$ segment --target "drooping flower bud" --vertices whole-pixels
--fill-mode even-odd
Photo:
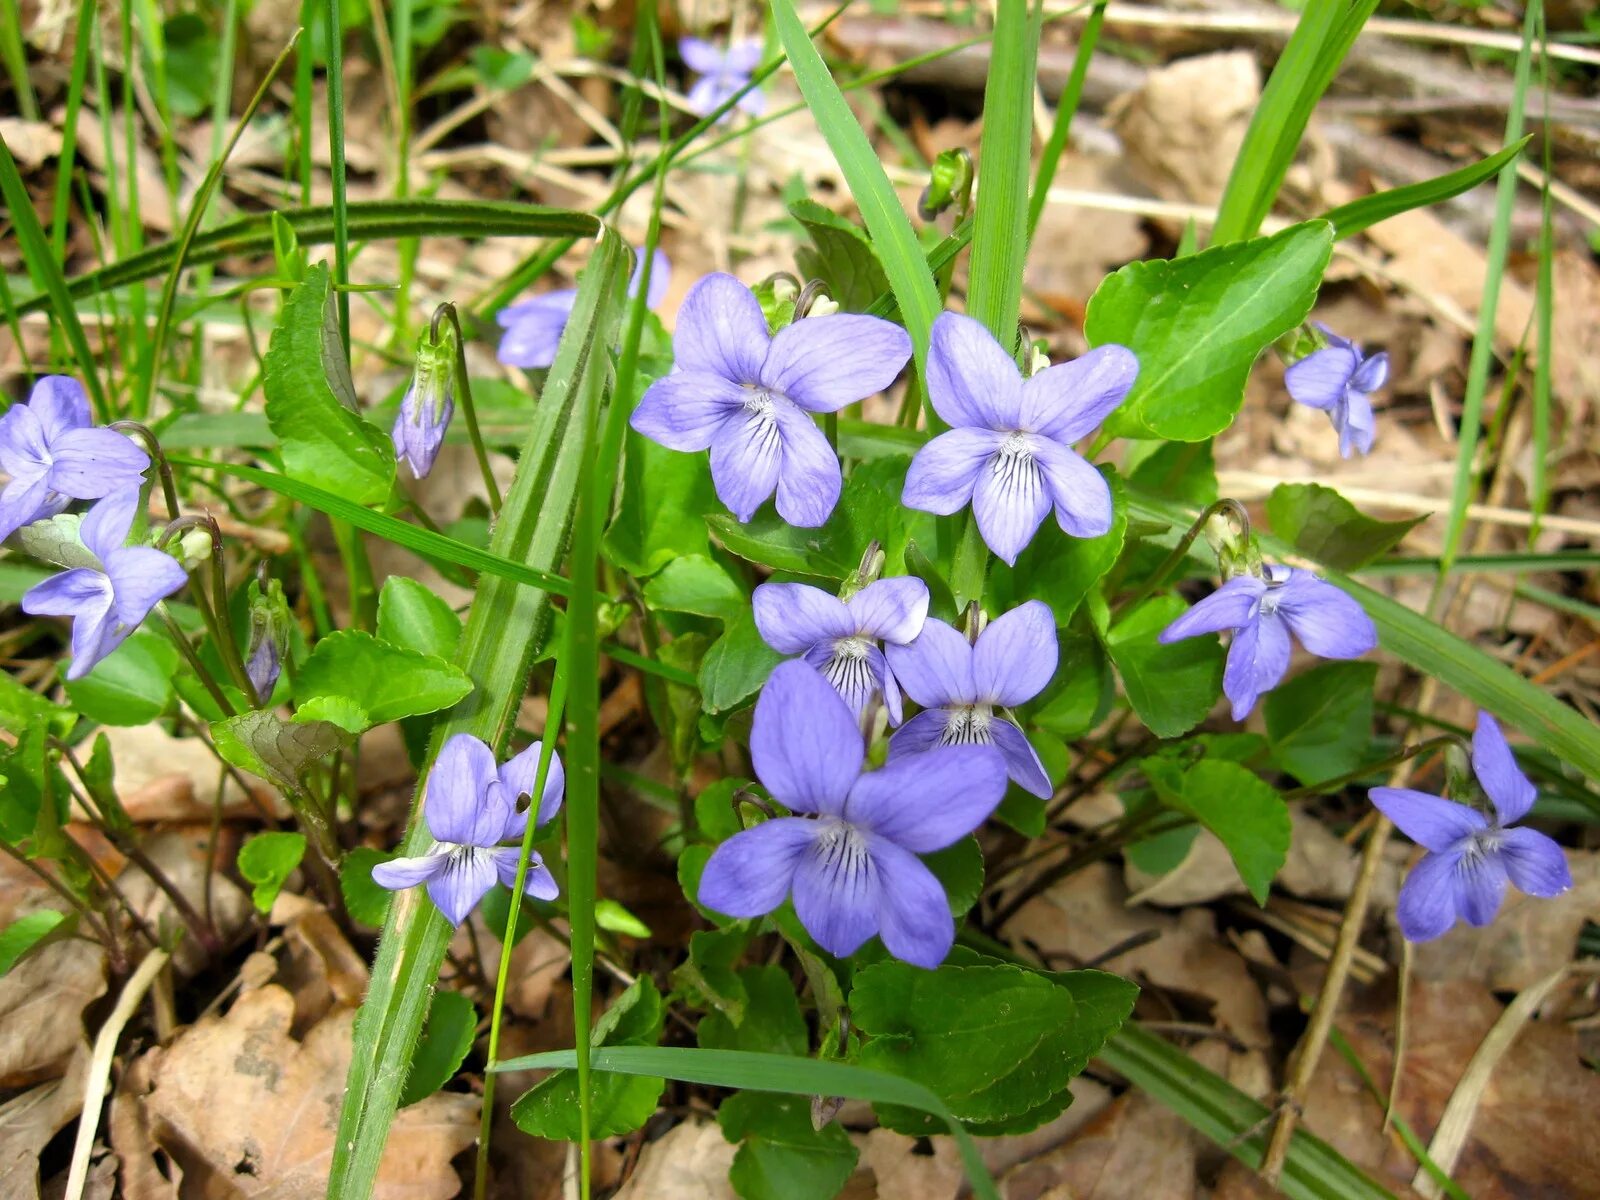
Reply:
[[[453,388],[456,354],[453,328],[446,324],[419,337],[413,378],[401,403],[391,434],[396,456],[408,465],[415,478],[422,479],[430,473],[454,411]]]
[[[969,208],[974,177],[974,168],[971,153],[962,148],[944,150],[937,156],[930,170],[930,180],[919,199],[918,214],[925,221],[931,221],[948,208],[954,207],[957,222],[964,218]]]
[[[275,687],[281,672],[283,654],[291,632],[292,619],[280,582],[276,579],[268,579],[265,592],[255,580],[251,582],[248,593],[249,629],[245,667],[252,686],[263,703],[269,698]]]

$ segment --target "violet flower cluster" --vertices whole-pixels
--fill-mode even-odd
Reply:
[[[684,299],[674,334],[675,370],[650,385],[630,419],[635,431],[671,449],[689,452],[708,450],[716,494],[740,522],[747,522],[775,490],[777,513],[798,528],[821,526],[832,512],[843,486],[837,455],[812,416],[831,413],[885,389],[911,358],[911,339],[900,326],[873,316],[839,313],[800,319],[770,336],[765,315],[752,291],[730,275],[718,273],[700,279]]]
[[[564,794],[564,771],[558,755],[552,754],[543,791],[536,806],[523,807],[522,800],[533,795],[542,743],[536,742],[498,768],[489,745],[465,733],[453,735],[441,749],[426,781],[423,812],[434,843],[424,855],[393,859],[373,867],[372,880],[389,890],[403,890],[423,883],[437,908],[452,924],[459,925],[496,882],[513,886],[520,856],[520,843],[531,815],[537,829],[548,823],[560,808]],[[525,878],[524,892],[535,899],[552,900],[559,894],[556,880],[536,853],[531,856]]]
[[[72,617],[72,662],[65,676],[69,681],[82,678],[138,628],[158,602],[180,589],[188,579],[183,567],[172,555],[148,546],[126,546],[141,497],[139,487],[132,487],[100,500],[81,520],[79,538],[97,561],[97,566],[73,568],[55,575],[31,588],[21,599],[21,608],[29,614]]]
[[[1359,346],[1318,324],[1329,344],[1294,363],[1285,371],[1285,384],[1292,398],[1299,403],[1326,412],[1339,435],[1341,456],[1348,459],[1353,452],[1369,454],[1375,437],[1375,421],[1370,396],[1383,387],[1388,378],[1389,362],[1387,353],[1364,356]]]
[[[26,403],[14,405],[0,419],[0,472],[9,477],[0,495],[0,540],[34,521],[60,514],[72,500],[96,500],[140,485],[150,462],[149,455],[116,430],[94,426],[87,397],[78,381],[66,376],[45,376],[37,380]]]
[[[1292,632],[1310,653],[1329,659],[1354,659],[1377,646],[1376,627],[1359,603],[1339,588],[1302,569],[1268,565],[1265,578],[1246,574],[1229,580],[1170,624],[1158,638],[1164,644],[1209,633],[1232,630],[1222,688],[1231,702],[1233,719],[1243,721],[1260,695],[1275,688],[1289,670]]]
[[[1370,799],[1398,828],[1427,851],[1411,871],[1401,889],[1396,915],[1403,935],[1414,943],[1438,938],[1461,919],[1476,927],[1487,926],[1499,911],[1508,882],[1530,896],[1548,899],[1572,887],[1571,873],[1561,847],[1547,836],[1532,829],[1513,827],[1533,808],[1537,790],[1521,771],[1495,719],[1480,710],[1472,744],[1472,772],[1493,806],[1489,816],[1476,808],[1412,789],[1385,787],[1371,789]]]
[[[834,956],[850,956],[876,933],[892,955],[930,970],[944,959],[954,939],[954,923],[943,887],[919,856],[947,847],[980,826],[1002,799],[1006,777],[998,751],[987,745],[952,745],[901,758],[876,771],[864,771],[865,743],[851,708],[814,668],[799,660],[778,665],[757,702],[750,744],[755,773],[773,797],[798,816],[778,817],[734,835],[717,848],[702,871],[698,901],[710,909],[741,919],[767,915],[792,895],[797,918],[818,944]]]

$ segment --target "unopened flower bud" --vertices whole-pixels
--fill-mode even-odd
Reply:
[[[282,658],[292,627],[292,619],[280,581],[270,578],[264,594],[258,583],[251,581],[248,597],[250,627],[246,655],[246,673],[258,696],[264,702],[271,696],[281,672]]]
[[[954,206],[956,220],[962,220],[969,208],[974,174],[972,157],[966,149],[958,148],[940,152],[930,169],[930,181],[919,199],[918,214],[925,221],[932,221],[946,209]]]
[[[201,525],[189,529],[181,535],[175,548],[176,556],[182,563],[186,571],[194,571],[210,557],[213,551],[213,540],[209,529]]]
[[[456,354],[453,329],[447,324],[438,333],[438,341],[430,331],[419,338],[413,377],[400,406],[391,434],[397,458],[408,464],[415,478],[426,478],[434,463],[453,414],[453,388]]]
[[[1029,378],[1039,373],[1050,367],[1051,361],[1046,352],[1045,342],[1036,340],[1030,343],[1028,363],[1026,374]]]
[[[796,303],[802,289],[793,277],[786,273],[777,273],[758,283],[752,290],[761,306],[770,331],[774,332],[791,323],[795,319]]]

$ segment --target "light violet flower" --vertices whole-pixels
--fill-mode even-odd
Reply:
[[[943,960],[952,944],[955,924],[938,878],[917,857],[946,847],[976,829],[997,806],[1004,792],[1004,767],[990,746],[945,747],[864,773],[865,742],[847,705],[815,669],[796,659],[776,667],[757,704],[750,744],[755,772],[775,799],[800,816],[777,818],[734,835],[716,849],[703,870],[698,899],[706,907],[739,919],[772,913],[792,891],[796,916],[818,944],[835,956],[848,957],[876,933],[892,955],[930,970]]]
[[[744,523],[775,490],[777,513],[792,526],[813,527],[824,524],[838,500],[843,481],[836,456],[811,414],[833,412],[889,387],[911,356],[911,339],[901,327],[872,316],[840,313],[799,319],[769,337],[765,315],[753,293],[731,275],[716,273],[699,280],[684,299],[674,335],[675,371],[651,384],[630,418],[635,431],[669,448],[682,451],[710,450],[710,467],[718,497]]]
[[[822,589],[799,583],[764,583],[756,588],[752,598],[756,625],[766,643],[781,654],[800,654],[841,694],[859,721],[873,695],[881,693],[893,724],[901,721],[901,698],[879,641],[900,646],[919,635],[927,618],[929,592],[926,583],[912,576],[873,581],[845,601]]]
[[[143,450],[117,431],[93,425],[89,403],[79,382],[66,376],[44,376],[37,380],[26,403],[12,406],[0,420],[0,472],[10,477],[0,495],[0,540],[35,520],[54,516],[65,509],[70,499],[94,500],[138,485],[151,460]]]
[[[391,432],[392,443],[398,460],[407,464],[414,478],[422,479],[430,473],[453,415],[453,388],[456,366],[456,346],[452,331],[435,343],[428,332],[418,338],[413,377],[399,407]]]
[[[927,366],[928,395],[937,414],[954,428],[932,439],[912,460],[901,499],[908,506],[945,516],[971,505],[984,541],[997,556],[1013,566],[1053,506],[1059,526],[1072,537],[1097,537],[1111,529],[1113,505],[1109,487],[1098,471],[1073,450],[1071,445],[1099,426],[1126,397],[1138,373],[1138,362],[1130,350],[1118,345],[1101,346],[1071,362],[1055,365],[1023,380],[1016,364],[981,323],[960,314],[944,313],[935,320]]]
[[[64,571],[31,588],[22,598],[21,609],[33,615],[67,616],[73,618],[71,643],[73,658],[65,678],[78,680],[117,648],[141,624],[155,605],[182,587],[188,578],[181,564],[169,554],[148,546],[125,546],[141,496],[137,486],[99,501],[83,518],[79,533],[82,542],[99,561],[100,567],[81,567]]]
[[[562,289],[541,294],[503,309],[496,316],[497,322],[504,330],[496,358],[503,364],[529,369],[545,369],[553,364],[560,339],[568,321],[577,295],[576,289]],[[665,298],[670,283],[671,267],[667,255],[658,247],[654,253],[646,303],[651,310],[657,308]],[[626,294],[631,298],[637,295],[639,282],[643,272],[642,250]]]
[[[990,622],[973,645],[949,623],[929,618],[919,636],[907,646],[888,645],[885,653],[898,685],[924,709],[890,738],[889,757],[891,763],[947,745],[992,744],[1000,751],[1008,776],[1026,791],[1045,799],[1054,792],[1041,761],[1019,726],[996,710],[1021,705],[1039,694],[1055,675],[1059,650],[1053,615],[1048,605],[1034,599]]]
[[[1510,827],[1532,809],[1537,791],[1519,768],[1493,716],[1480,710],[1473,740],[1472,763],[1475,776],[1494,806],[1492,819],[1471,807],[1416,790],[1384,787],[1370,790],[1371,801],[1408,836],[1428,851],[1411,871],[1401,889],[1396,913],[1402,933],[1409,942],[1427,941],[1444,934],[1460,918],[1477,927],[1488,925],[1498,912],[1508,881],[1527,895],[1548,899],[1572,887],[1570,870],[1561,847],[1549,837],[1532,829]]]
[[[372,878],[381,886],[395,891],[426,883],[429,897],[451,923],[458,926],[497,881],[508,887],[514,885],[522,840],[531,811],[520,802],[533,794],[542,744],[537,741],[497,769],[492,750],[480,739],[461,732],[444,743],[427,779],[423,813],[435,842],[425,855],[395,859],[373,867]],[[558,755],[552,755],[542,796],[533,813],[536,828],[547,824],[559,809],[564,795],[564,771]],[[558,894],[557,883],[536,852],[530,858],[523,891],[534,899],[553,900]]]
[[[747,84],[762,60],[762,42],[757,39],[747,39],[730,44],[726,51],[704,40],[692,37],[682,37],[677,44],[684,63],[702,77],[690,88],[686,98],[689,109],[698,116],[708,116]],[[759,117],[765,109],[765,97],[759,89],[753,89],[738,101],[737,108],[754,117]]]
[[[1273,689],[1286,674],[1290,660],[1292,632],[1309,652],[1328,659],[1356,659],[1377,645],[1376,627],[1359,603],[1342,590],[1304,570],[1271,565],[1266,579],[1244,574],[1231,579],[1170,624],[1158,638],[1164,644],[1208,633],[1233,630],[1222,684],[1235,720],[1244,721],[1260,695]]]
[[[1341,456],[1348,459],[1354,450],[1364,455],[1370,451],[1375,436],[1375,422],[1370,396],[1384,386],[1388,379],[1389,360],[1386,352],[1364,357],[1360,347],[1318,324],[1330,344],[1291,364],[1285,372],[1285,383],[1292,398],[1299,403],[1326,412],[1339,435]]]

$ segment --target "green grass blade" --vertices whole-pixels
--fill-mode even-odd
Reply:
[[[1258,1168],[1264,1155],[1271,1110],[1199,1064],[1177,1048],[1130,1021],[1109,1041],[1099,1055],[1100,1060],[1246,1165]],[[1302,1131],[1295,1134],[1279,1187],[1292,1200],[1393,1200],[1393,1195],[1321,1140]]]
[[[1485,159],[1433,179],[1368,195],[1329,211],[1321,217],[1334,225],[1336,240],[1348,237],[1392,216],[1418,208],[1434,205],[1459,195],[1495,176],[1522,153],[1532,135],[1528,135]]]
[[[79,0],[74,46],[62,130],[62,144],[57,167],[57,177],[52,216],[51,245],[57,261],[65,261],[66,231],[77,144],[77,125],[85,87],[96,5],[93,0]]]
[[[327,66],[326,77],[335,261],[335,281],[339,288],[337,295],[338,321],[346,359],[350,356],[349,294],[343,287],[349,283],[349,233],[346,167],[344,142],[343,39],[341,0],[323,0],[327,45]]]
[[[1447,631],[1436,622],[1335,570],[1319,568],[1319,573],[1355,598],[1377,625],[1381,647],[1490,712],[1589,778],[1600,781],[1600,728],[1504,664]],[[1152,539],[1171,546],[1194,519],[1197,511],[1131,487],[1128,492],[1129,514],[1168,526],[1168,535]],[[1263,551],[1279,557],[1291,553],[1289,546],[1270,535],[1258,535]],[[1190,556],[1214,567],[1215,559],[1202,542],[1191,548]]]
[[[1527,540],[1531,548],[1538,536],[1549,501],[1548,459],[1552,402],[1554,285],[1553,264],[1555,254],[1552,193],[1554,138],[1547,135],[1543,140],[1543,176],[1540,233],[1538,246],[1539,266],[1536,287],[1536,360],[1534,382],[1532,432],[1533,457],[1530,474],[1529,501],[1532,519]],[[1550,64],[1548,55],[1541,53],[1541,83],[1545,111],[1549,111],[1550,87]],[[1541,11],[1540,32],[1541,49],[1545,47],[1548,37]]]
[[[1210,244],[1219,245],[1256,235],[1275,200],[1317,103],[1329,85],[1378,0],[1307,0],[1300,18],[1271,75],[1238,152],[1221,201]]]
[[[22,24],[16,0],[0,0],[0,58],[3,62],[17,99],[19,113],[25,120],[36,121],[40,119],[38,104],[32,88],[25,51],[21,39]]]
[[[114,417],[101,381],[97,364],[67,289],[67,285],[5,139],[0,136],[0,192],[10,213],[15,234],[32,278],[65,333],[77,362],[97,420],[104,423]],[[28,310],[26,304],[17,306],[20,313]]]
[[[1098,43],[1105,16],[1106,0],[1095,0],[1091,13],[1080,35],[1072,69],[1059,100],[1050,135],[1042,151],[1033,190],[1030,198],[1027,229],[1030,241],[1035,232],[1047,200],[1047,194],[1070,135],[1071,124],[1081,99],[1089,65]]]
[[[919,374],[925,362],[932,322],[941,308],[936,285],[922,252],[916,234],[878,158],[796,12],[793,0],[772,0],[773,19],[800,88],[860,210],[911,337]]]
[[[1032,142],[1032,113],[1040,26],[1036,14],[1030,15],[1029,0],[998,0],[991,64],[986,84],[967,301],[967,313],[987,326],[1005,348],[1015,344],[1029,234],[1028,192]],[[918,252],[918,267],[925,262]]]
[[[946,1124],[957,1143],[973,1193],[985,1200],[999,1200],[994,1184],[973,1140],[937,1094],[910,1079],[849,1064],[777,1054],[675,1047],[607,1047],[593,1053],[593,1068],[622,1074],[663,1077],[694,1084],[796,1095],[829,1095],[914,1108],[935,1115]],[[574,1050],[534,1054],[495,1065],[494,1071],[572,1068],[577,1060]]]
[[[553,571],[568,537],[580,470],[592,450],[576,432],[589,428],[605,382],[607,349],[616,336],[617,304],[625,275],[626,249],[615,236],[600,239],[583,277],[511,489],[495,527],[491,552],[546,572]],[[383,1148],[452,930],[419,889],[398,894],[385,923],[367,996],[356,1022],[354,1048],[330,1171],[328,1200],[365,1200],[371,1194]],[[455,660],[473,680],[475,690],[435,725],[428,762],[445,740],[459,731],[474,734],[499,749],[512,729],[534,652],[550,625],[550,593],[490,577],[480,582]],[[431,839],[421,812],[420,784],[401,853],[420,853]]]
[[[1474,462],[1482,429],[1482,409],[1492,361],[1500,290],[1508,253],[1517,184],[1516,164],[1512,160],[1501,168],[1497,185],[1496,207],[1486,252],[1486,270],[1477,327],[1471,351],[1459,425],[1456,467],[1453,481],[1451,506],[1440,553],[1447,570],[1457,553],[1475,486]],[[1504,141],[1508,147],[1522,141],[1527,90],[1529,83],[1533,32],[1542,13],[1542,0],[1533,0],[1528,4],[1514,76],[1513,94],[1507,117]]]
[[[348,206],[350,238],[361,240],[437,236],[474,238],[500,236],[594,237],[601,222],[585,212],[505,202],[411,199],[407,201],[355,201]],[[229,221],[194,235],[184,259],[191,267],[229,257],[269,254],[272,249],[271,214],[254,214]],[[166,273],[176,258],[177,243],[166,242],[129,256],[105,268],[79,276],[66,283],[63,295],[80,299]],[[334,214],[331,205],[288,210],[281,214],[303,246],[326,245],[335,242]],[[42,310],[56,301],[46,292],[19,303],[22,314]]]
[[[208,170],[191,203],[189,212],[174,245],[171,264],[165,279],[149,344],[145,352],[149,357],[149,367],[141,374],[145,381],[145,388],[136,407],[137,416],[142,419],[149,414],[157,378],[161,373],[164,348],[173,313],[179,280],[183,271],[187,253],[204,218],[229,157],[266,95],[268,88],[292,52],[299,34],[298,30],[269,68],[236,124],[232,133]]]

